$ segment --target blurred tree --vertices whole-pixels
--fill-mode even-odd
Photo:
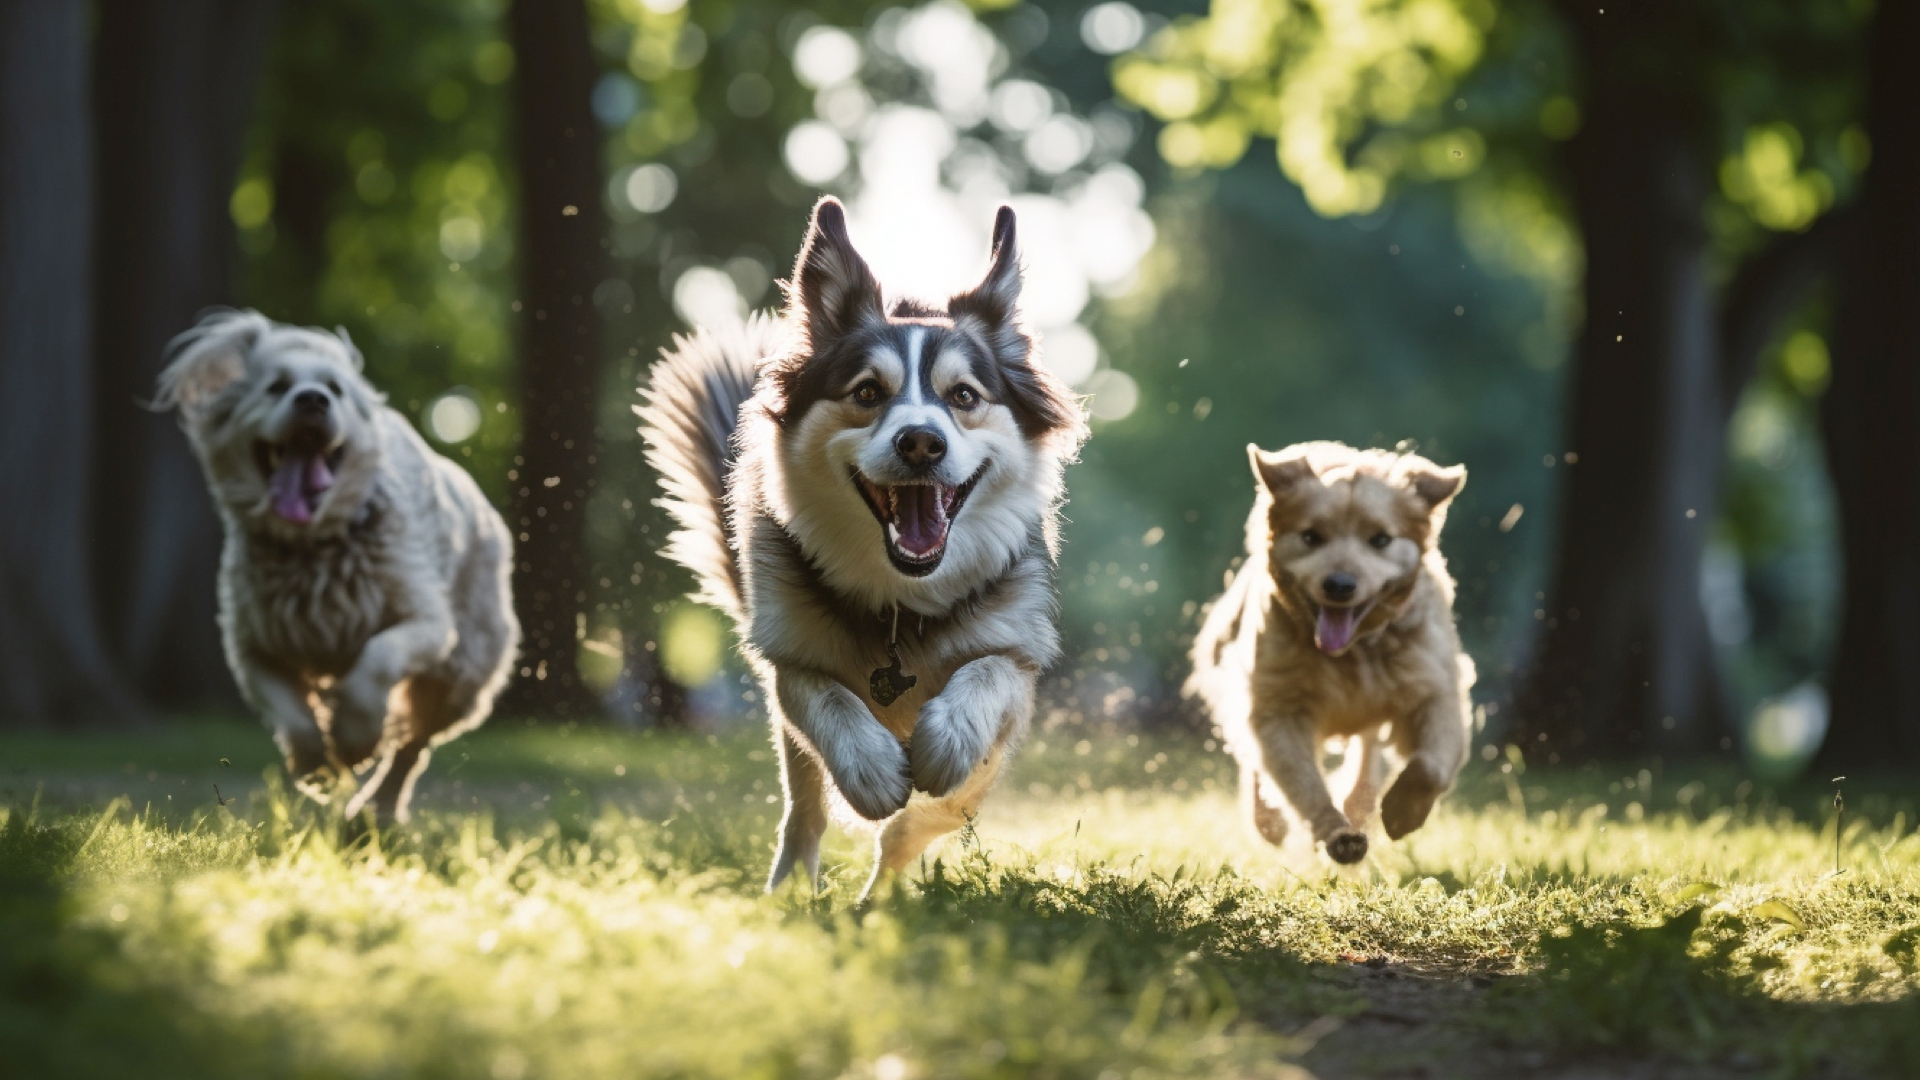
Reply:
[[[1920,100],[1920,5],[1881,0],[1872,26],[1867,126],[1872,156],[1860,200],[1861,224],[1841,263],[1832,357],[1832,382],[1822,407],[1829,468],[1839,501],[1844,573],[1844,614],[1831,677],[1831,724],[1816,762],[1828,771],[1879,771],[1920,766],[1920,454],[1914,442],[1920,430],[1920,224],[1920,124],[1913,111]]]
[[[0,497],[10,509],[0,530],[0,722],[39,726],[90,720],[128,721],[139,716],[107,656],[96,620],[87,554],[91,413],[89,242],[92,235],[92,156],[88,77],[88,5],[77,0],[0,4],[0,448]]]
[[[501,0],[287,0],[229,211],[241,234],[241,300],[285,321],[346,327],[365,355],[369,376],[441,450],[467,466],[496,503],[504,502],[506,474],[518,435],[507,320],[511,302],[515,189],[506,147],[507,89],[515,57],[504,37]]]
[[[521,190],[519,292],[521,446],[509,479],[512,495],[509,523],[517,538],[514,589],[523,626],[521,677],[512,687],[503,709],[543,717],[591,716],[603,711],[597,698],[581,679],[578,660],[596,585],[585,522],[599,472],[598,406],[603,382],[605,341],[593,294],[609,271],[604,168],[591,97],[600,75],[584,0],[514,0],[507,21],[518,67],[513,86],[516,150]]]
[[[230,269],[239,252],[228,208],[277,8],[276,0],[114,0],[99,6],[95,43],[96,227],[95,237],[93,537],[101,616],[118,664],[142,694],[159,707],[176,708],[238,702],[223,660],[215,616],[215,576],[221,538],[201,474],[171,416],[152,415],[137,406],[151,394],[165,344],[207,308],[233,300]]]
[[[1364,214],[1382,203],[1394,180],[1480,176],[1462,188],[1462,226],[1501,231],[1523,265],[1540,245],[1526,230],[1540,217],[1567,219],[1585,253],[1565,434],[1550,463],[1570,465],[1551,580],[1536,614],[1541,623],[1515,734],[1545,757],[1708,751],[1733,745],[1700,595],[1700,561],[1718,497],[1728,415],[1763,348],[1808,292],[1837,229],[1816,225],[1846,168],[1800,170],[1800,145],[1753,120],[1792,118],[1832,146],[1842,141],[1857,11],[1624,0],[1607,6],[1428,0],[1336,7],[1285,0],[1216,0],[1207,19],[1180,21],[1114,66],[1115,87],[1162,120],[1160,151],[1175,166],[1215,169],[1240,158],[1253,134],[1275,138],[1280,166],[1322,214]],[[1723,145],[1743,134],[1768,146],[1714,167]]]

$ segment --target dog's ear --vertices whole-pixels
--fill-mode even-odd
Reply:
[[[1281,493],[1304,481],[1315,478],[1317,474],[1307,453],[1292,450],[1272,452],[1262,450],[1257,444],[1249,443],[1247,449],[1252,470],[1257,480],[1270,492]]]
[[[1076,448],[1086,436],[1085,410],[1069,387],[1037,360],[1035,342],[1020,318],[1017,306],[1021,287],[1021,271],[1016,236],[1016,217],[1011,207],[1000,207],[993,226],[989,267],[982,281],[974,288],[950,297],[946,314],[957,323],[966,320],[992,352],[1002,394],[1024,433],[1032,437],[1059,436],[1065,444]]]
[[[848,333],[867,322],[884,322],[885,316],[879,284],[851,241],[842,204],[830,195],[817,202],[807,234],[797,260],[788,302],[804,314],[809,340],[816,343]]]
[[[152,407],[159,412],[178,408],[186,420],[195,424],[204,418],[211,403],[226,389],[245,374],[246,358],[270,325],[264,317],[253,311],[218,311],[204,316],[198,324],[174,338],[166,349],[166,366],[160,375]]]
[[[1463,466],[1440,467],[1423,459],[1415,459],[1404,472],[1402,484],[1425,504],[1431,512],[1438,511],[1449,503],[1464,486],[1466,471]]]
[[[1021,271],[1016,241],[1016,218],[1011,206],[1002,206],[997,213],[992,232],[990,265],[981,283],[972,289],[954,296],[949,300],[949,315],[956,319],[964,315],[974,315],[993,325],[1010,322],[1014,315],[1021,287]]]
[[[334,332],[344,349],[350,363],[356,372],[364,372],[364,359],[363,355],[351,338],[349,331],[345,325],[336,325]]]

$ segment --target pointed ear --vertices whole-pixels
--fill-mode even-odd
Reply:
[[[949,302],[949,315],[956,318],[966,314],[976,315],[992,325],[1011,321],[1015,311],[1021,287],[1021,271],[1016,240],[1016,218],[1011,206],[1002,206],[997,213],[992,233],[990,265],[981,283],[969,291],[955,295]]]
[[[1430,511],[1437,510],[1449,503],[1464,486],[1466,471],[1463,466],[1440,467],[1423,461],[1407,472],[1405,485],[1427,505]]]
[[[152,408],[159,412],[178,408],[186,420],[197,423],[205,415],[210,404],[225,389],[245,374],[246,358],[270,324],[256,312],[219,311],[204,317],[197,325],[174,338],[167,347],[167,363],[159,377]]]
[[[879,286],[869,268],[852,245],[842,204],[830,195],[817,202],[809,228],[796,263],[793,283],[789,290],[789,302],[804,313],[810,339],[816,342],[845,335],[866,322],[886,320]]]
[[[344,347],[349,360],[355,371],[364,371],[364,359],[363,355],[352,340],[346,325],[336,325],[334,333]]]
[[[1260,449],[1257,444],[1249,443],[1247,448],[1253,473],[1258,481],[1269,491],[1277,494],[1317,475],[1310,460],[1305,454],[1284,452],[1268,452]]]

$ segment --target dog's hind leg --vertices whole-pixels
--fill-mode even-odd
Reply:
[[[776,721],[776,740],[780,747],[782,784],[785,797],[785,812],[781,823],[779,847],[766,886],[771,893],[799,866],[805,869],[809,882],[817,889],[821,838],[828,822],[828,812],[824,769],[816,758],[803,748],[784,724]]]
[[[1346,792],[1342,799],[1342,809],[1356,828],[1364,828],[1375,812],[1384,780],[1386,764],[1380,741],[1375,732],[1369,731],[1349,738],[1339,775],[1332,782],[1333,790]]]
[[[431,756],[428,739],[410,739],[394,747],[384,755],[366,782],[347,805],[346,816],[351,822],[371,805],[380,824],[403,823],[410,818],[410,802],[416,782],[427,766]]]
[[[1284,811],[1272,802],[1257,767],[1243,766],[1240,771],[1240,794],[1244,814],[1257,833],[1269,843],[1278,846],[1284,844],[1289,828]]]
[[[997,780],[1005,761],[1005,751],[997,746],[982,763],[954,790],[944,797],[915,799],[885,823],[876,840],[873,870],[859,897],[864,901],[885,877],[906,870],[935,840],[972,822],[985,798]]]
[[[394,716],[397,738],[345,810],[350,821],[371,805],[382,824],[407,821],[414,788],[430,762],[432,745],[441,734],[466,723],[479,706],[475,691],[431,676],[415,676],[405,681],[393,698],[403,711]]]

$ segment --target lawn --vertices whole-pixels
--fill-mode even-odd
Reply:
[[[1914,1076],[1920,1069],[1920,852],[1910,799],[1852,783],[1837,845],[1829,785],[1761,786],[1734,773],[1674,776],[1647,769],[1541,774],[1481,759],[1426,828],[1350,872],[1252,840],[1236,819],[1228,763],[1196,738],[1042,731],[976,825],[863,911],[851,903],[868,865],[864,840],[832,832],[822,895],[759,892],[778,808],[775,766],[760,733],[724,738],[497,725],[453,744],[433,763],[411,828],[342,845],[336,823],[280,786],[265,734],[244,725],[194,725],[120,738],[0,737],[0,1059],[14,1076],[187,1077],[1080,1077],[1096,1080],[1189,1076]]]

